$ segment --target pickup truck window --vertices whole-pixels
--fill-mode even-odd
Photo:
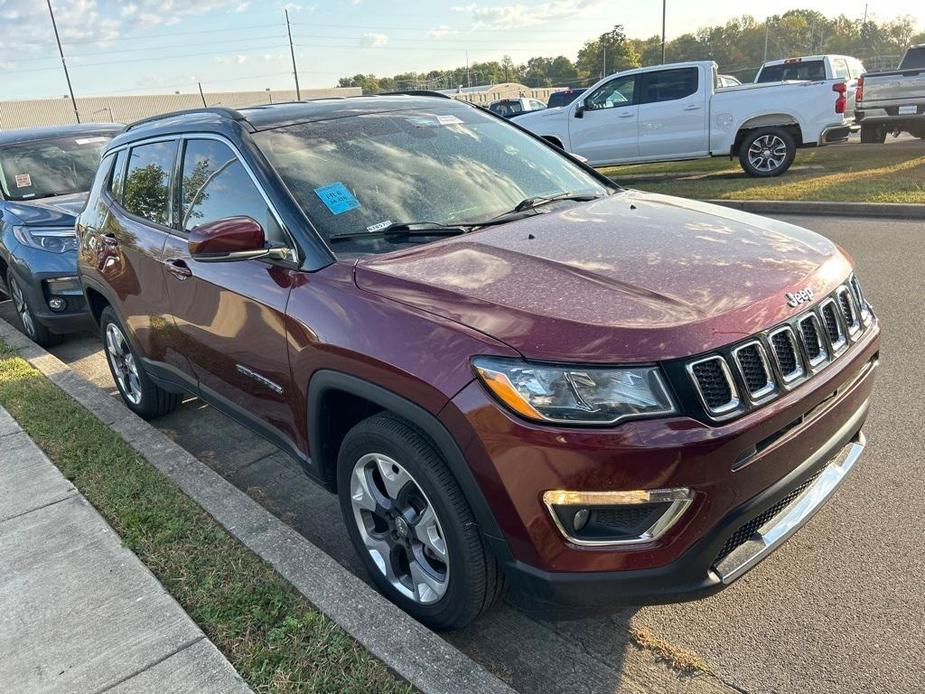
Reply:
[[[837,58],[832,60],[832,64],[835,78],[850,79],[850,74],[847,62],[843,59]]]
[[[851,79],[857,79],[867,71],[865,67],[862,62],[854,58],[849,58],[848,62],[851,73]]]
[[[903,70],[910,69],[918,69],[925,68],[925,47],[915,47],[907,50],[901,63],[899,69]]]
[[[588,110],[598,110],[632,105],[637,75],[630,76],[617,78],[601,86],[588,96],[584,107]]]
[[[760,72],[756,81],[760,83],[798,80],[808,80],[813,81],[826,79],[824,62],[820,59],[819,60],[805,61],[766,66]]]
[[[639,90],[637,102],[642,104],[669,101],[681,99],[696,93],[698,89],[699,77],[699,69],[694,67],[652,72],[641,75],[641,86]]]

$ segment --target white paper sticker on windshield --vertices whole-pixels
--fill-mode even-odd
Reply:
[[[462,124],[463,122],[461,119],[453,115],[437,115],[436,117],[439,124],[444,125]]]
[[[391,220],[387,220],[367,227],[367,232],[375,232],[384,229],[388,228],[392,224]]]
[[[106,137],[99,136],[97,137],[79,138],[75,140],[76,144],[81,145],[96,143],[104,142],[108,141]]]
[[[27,173],[21,174],[15,174],[15,183],[17,188],[27,188],[32,186],[31,175]]]

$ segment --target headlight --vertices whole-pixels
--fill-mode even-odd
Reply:
[[[14,226],[12,230],[15,237],[23,245],[55,253],[61,253],[76,250],[77,246],[76,234],[74,228],[58,227],[42,228],[34,227]]]
[[[517,360],[491,357],[479,357],[473,360],[473,364],[482,381],[495,396],[510,409],[526,418],[539,421],[575,424],[612,424],[625,419],[671,414],[677,411],[657,367],[589,367],[533,364]]]

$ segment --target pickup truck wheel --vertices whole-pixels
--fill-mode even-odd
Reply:
[[[442,630],[463,628],[497,600],[504,584],[495,558],[487,551],[466,499],[445,463],[426,438],[400,418],[383,412],[360,422],[347,433],[338,455],[338,491],[342,513],[355,549],[379,590],[398,606],[429,627]]]
[[[795,157],[796,151],[796,142],[789,132],[781,128],[761,128],[753,131],[744,138],[739,149],[739,157],[742,168],[749,175],[755,177],[772,177],[780,175],[789,169]]]
[[[860,135],[861,143],[868,144],[881,144],[885,143],[887,135],[887,130],[884,126],[872,125],[862,125],[861,128]]]
[[[106,307],[101,314],[101,334],[110,371],[125,405],[136,414],[146,420],[165,415],[176,409],[181,401],[181,396],[164,390],[152,381],[145,371],[143,363],[129,342],[121,325],[111,307]]]

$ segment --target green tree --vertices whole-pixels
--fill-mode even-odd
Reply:
[[[621,25],[615,25],[613,29],[586,43],[579,51],[576,65],[582,76],[593,78],[602,76],[606,69],[606,74],[612,73],[640,66],[640,57],[632,44],[627,38]]]

